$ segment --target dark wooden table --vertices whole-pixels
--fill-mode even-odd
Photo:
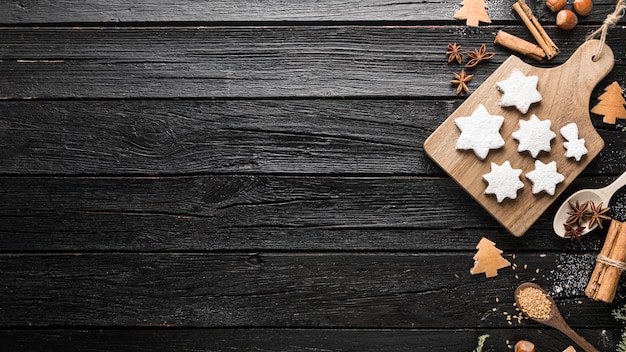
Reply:
[[[423,142],[464,100],[449,82],[461,66],[446,63],[446,44],[456,42],[469,50],[485,42],[496,57],[473,69],[472,92],[512,53],[491,43],[500,28],[531,41],[532,37],[511,9],[512,1],[488,1],[492,24],[471,28],[451,18],[460,7],[458,0],[407,2],[377,1],[122,0],[3,1],[0,16],[0,212],[0,346],[9,351],[472,351],[480,335],[489,334],[484,351],[503,351],[521,337],[535,342],[539,351],[562,351],[570,342],[558,332],[529,321],[508,323],[505,312],[514,314],[513,290],[520,282],[535,279],[555,297],[567,322],[602,351],[614,351],[625,327],[610,314],[626,302],[626,285],[621,285],[614,303],[593,302],[583,292],[607,230],[595,231],[578,243],[556,237],[550,230],[555,204],[521,238],[513,237],[423,153]],[[626,169],[625,124],[607,125],[593,115],[594,125],[606,142],[606,148],[554,204],[580,188],[605,186]],[[541,2],[528,2],[562,51],[553,61],[533,64],[550,68],[564,62],[613,9],[613,1],[597,0],[593,13],[568,33],[552,26],[554,17]],[[495,279],[469,273],[478,240],[484,236],[495,242],[517,269],[503,269]],[[612,80],[625,86],[626,30],[619,25],[609,32],[607,42],[615,51],[616,67],[594,90],[590,105]],[[619,195],[614,204],[624,206],[626,196]],[[577,87],[562,87],[564,94]]]

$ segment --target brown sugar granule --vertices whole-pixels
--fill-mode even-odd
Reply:
[[[550,316],[551,310],[551,303],[542,290],[532,287],[526,287],[518,292],[518,298],[522,311],[530,317],[538,319],[546,319]]]

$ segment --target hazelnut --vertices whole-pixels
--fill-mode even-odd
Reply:
[[[515,344],[514,348],[514,352],[535,352],[535,345],[531,342],[524,340],[520,340]]]
[[[546,0],[546,5],[551,11],[556,13],[564,8],[565,8],[567,0]]]
[[[578,23],[578,19],[576,15],[573,11],[567,9],[563,9],[557,13],[556,18],[556,25],[560,28],[564,30],[570,30],[576,27],[577,23]]]
[[[574,0],[573,4],[573,8],[576,13],[581,16],[586,16],[590,14],[592,10],[593,6],[592,0]]]

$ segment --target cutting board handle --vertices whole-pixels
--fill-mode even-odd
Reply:
[[[574,89],[587,93],[591,92],[600,81],[613,69],[614,63],[614,54],[610,47],[599,40],[588,40],[581,45],[564,64],[556,68],[564,74],[560,77],[574,79],[574,82],[563,81],[563,89]],[[598,45],[602,45],[602,49],[598,59],[594,61],[594,58],[598,52]],[[576,84],[576,86],[568,86],[569,83]]]

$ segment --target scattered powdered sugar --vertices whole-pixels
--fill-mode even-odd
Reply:
[[[610,206],[611,208],[610,212],[610,216],[616,220],[623,222],[626,222],[626,187],[622,187],[619,191],[615,193],[610,202]]]
[[[623,143],[613,143],[607,142],[606,146],[602,151],[602,159],[607,160],[611,160],[611,163],[608,163],[601,168],[600,173],[605,174],[609,174],[614,173],[620,175],[624,170],[623,166],[626,161],[626,151],[623,147]]]
[[[550,271],[549,275],[547,275],[547,279],[550,283],[550,287],[546,288],[552,297],[561,297],[584,296],[584,292],[587,286],[588,280],[595,265],[596,254],[562,254],[556,261],[556,268]]]
[[[458,35],[463,36],[461,37],[471,38],[474,36],[479,36],[483,34],[484,33],[481,27],[471,27],[463,25],[459,25],[460,26],[455,26],[453,30],[451,32]],[[463,23],[459,22],[459,24]]]
[[[613,342],[612,337],[608,332],[606,329],[603,329],[600,334],[599,342],[605,347],[607,347],[613,345]]]

